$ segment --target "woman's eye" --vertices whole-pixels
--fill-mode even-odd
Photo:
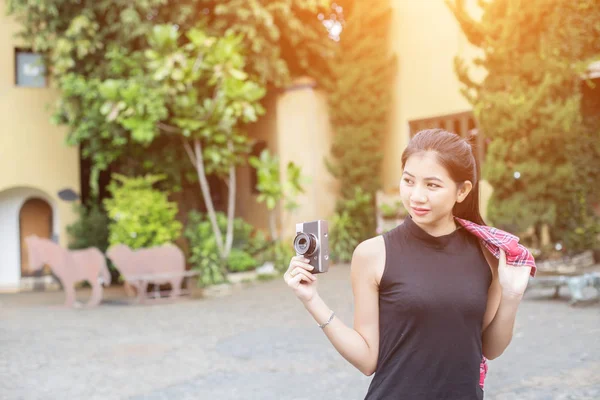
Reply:
[[[439,188],[440,186],[436,184],[431,183],[427,185],[430,187],[433,188]]]
[[[402,179],[408,184],[412,183],[412,181],[410,179],[406,178]]]

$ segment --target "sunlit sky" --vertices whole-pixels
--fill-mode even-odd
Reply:
[[[341,33],[343,29],[343,21],[339,21],[340,17],[344,18],[343,17],[343,7],[333,3],[332,6],[332,12],[327,18],[322,12],[318,16],[319,20],[321,20],[328,31],[331,38],[336,41],[339,41]]]

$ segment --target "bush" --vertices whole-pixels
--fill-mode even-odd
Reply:
[[[351,233],[352,226],[353,224],[349,214],[346,211],[341,214],[335,213],[332,219],[332,227],[330,235],[330,251],[331,259],[336,262],[348,262],[351,260],[355,245],[356,240]]]
[[[285,272],[288,268],[290,259],[295,255],[292,242],[291,241],[277,240],[269,240],[263,231],[257,230],[251,238],[250,238],[248,250],[257,261],[257,265],[262,265],[267,262],[272,262],[276,270],[280,272]]]
[[[92,204],[88,206],[78,205],[74,206],[78,219],[73,224],[69,225],[66,229],[69,236],[69,243],[68,248],[74,250],[95,247],[104,253],[108,247],[109,225],[109,219],[105,211],[99,204]]]
[[[338,207],[339,211],[334,216],[332,220],[332,226],[330,236],[330,250],[332,259],[337,262],[350,262],[354,250],[358,244],[370,236],[374,236],[375,232],[367,231],[365,229],[364,221],[372,219],[374,214],[374,210],[371,194],[364,192],[361,188],[356,188],[354,194],[354,198],[341,201]]]
[[[108,241],[109,233],[109,219],[104,209],[98,204],[92,203],[87,206],[83,205],[74,205],[75,211],[78,216],[77,220],[66,228],[69,239],[68,248],[72,250],[85,249],[90,247],[94,247],[105,253],[109,245]],[[109,259],[105,259],[111,273],[113,283],[118,280],[119,273]]]
[[[190,262],[193,268],[201,271],[199,282],[202,286],[224,283],[227,279],[227,272],[239,272],[255,269],[258,265],[258,261],[253,257],[252,250],[259,249],[260,243],[255,238],[254,227],[240,218],[234,219],[234,240],[229,257],[225,260],[221,259],[212,227],[207,215],[193,210],[188,215],[188,222],[184,234],[189,242],[191,253]],[[222,232],[226,230],[227,218],[225,214],[217,211],[216,216],[218,225]]]
[[[134,249],[156,246],[172,242],[180,236],[182,225],[176,218],[178,210],[176,203],[168,201],[168,194],[152,188],[154,184],[162,180],[162,176],[153,175],[131,178],[117,174],[113,174],[113,180],[107,188],[113,197],[103,201],[111,221],[109,225],[109,236],[108,240],[110,245],[122,243]]]
[[[276,270],[280,272],[285,272],[288,268],[290,260],[295,254],[292,243],[288,243],[287,241],[280,240],[275,242],[274,242],[270,248],[266,253],[267,261],[272,261]]]
[[[217,284],[226,282],[226,272],[224,264],[220,257],[215,237],[210,222],[201,214],[195,211],[188,213],[188,222],[183,235],[188,239],[191,255],[188,261],[192,264],[192,268],[200,271],[198,282],[199,286],[207,286],[213,284]]]
[[[272,241],[268,239],[263,231],[256,230],[241,218],[234,219],[234,242],[229,256],[225,261],[220,258],[213,231],[207,215],[196,211],[191,211],[188,216],[188,221],[184,234],[189,241],[191,256],[189,260],[193,267],[201,272],[199,282],[202,287],[227,282],[227,272],[239,272],[252,270],[267,262],[273,262],[277,271],[281,272],[286,271],[290,260],[295,254],[291,243],[280,241]],[[227,216],[221,212],[216,212],[218,227],[224,232],[227,224]]]
[[[273,241],[268,240],[266,235],[264,231],[256,229],[253,233],[249,238],[247,245],[246,251],[257,261],[257,265],[261,265],[268,261],[268,253],[273,244]]]
[[[258,265],[257,260],[252,257],[248,252],[238,249],[232,248],[227,261],[227,269],[232,272],[241,272],[255,269]]]

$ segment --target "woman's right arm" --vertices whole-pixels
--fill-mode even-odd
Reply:
[[[358,245],[353,254],[351,264],[351,280],[354,297],[354,328],[349,327],[336,317],[323,329],[325,334],[336,349],[345,359],[367,376],[372,375],[375,371],[377,363],[379,346],[379,313],[378,278],[383,270],[385,262],[385,249],[383,238],[379,236],[368,240]],[[317,293],[315,288],[313,296],[299,296],[306,308],[318,324],[322,324],[328,320],[332,311],[325,303]],[[302,271],[302,276],[311,279],[315,276],[306,271]],[[314,287],[315,282],[301,278],[301,280]],[[290,263],[290,272],[295,269]]]

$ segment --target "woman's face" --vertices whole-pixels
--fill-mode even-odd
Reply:
[[[400,185],[400,192],[403,205],[416,222],[427,225],[435,223],[451,216],[452,210],[456,202],[462,202],[470,191],[472,186],[471,182],[467,181],[460,185],[453,181],[448,172],[438,161],[434,152],[420,152],[412,155],[406,162]]]

